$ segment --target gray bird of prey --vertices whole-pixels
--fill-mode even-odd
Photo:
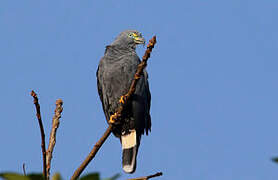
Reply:
[[[139,32],[135,30],[126,30],[118,35],[116,39],[110,45],[106,46],[105,54],[100,61],[97,72],[97,80],[98,92],[102,103],[103,109],[107,122],[109,123],[110,118],[116,111],[120,103],[119,100],[121,96],[126,94],[128,91],[140,60],[136,53],[136,46],[139,44],[144,44],[145,40]],[[127,173],[133,173],[136,169],[136,159],[141,137],[144,133],[148,134],[151,129],[150,104],[151,96],[149,89],[148,78],[147,73],[145,69],[142,75],[136,86],[136,89],[125,109],[122,113],[120,124],[113,124],[112,132],[118,139],[119,137],[122,147],[122,164],[123,170]]]

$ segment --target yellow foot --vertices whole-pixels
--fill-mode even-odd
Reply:
[[[137,74],[137,72],[134,76],[135,79],[140,79],[140,74]]]
[[[117,117],[117,113],[114,113],[114,114],[110,116],[109,124],[110,122],[110,124],[114,124]]]
[[[126,95],[124,95],[120,97],[119,103],[124,104],[125,103],[127,98]]]

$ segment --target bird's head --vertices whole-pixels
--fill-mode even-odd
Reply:
[[[136,45],[141,44],[145,44],[145,39],[143,38],[141,33],[135,30],[127,30],[120,33],[115,40],[111,45],[117,45],[123,47],[130,47],[135,49]]]

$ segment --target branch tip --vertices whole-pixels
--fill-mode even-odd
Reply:
[[[40,106],[38,100],[37,94],[32,90],[30,94],[33,98],[33,102],[34,102],[36,109],[37,114],[36,112],[36,114],[38,121],[40,129],[41,137],[41,145],[43,160],[43,175],[45,179],[47,179],[46,168],[46,156],[45,139],[45,135],[42,121],[41,117]]]
[[[57,99],[56,101],[56,105],[63,105],[63,100],[61,99]]]
[[[55,105],[56,103],[56,109],[55,107],[54,115],[52,121],[52,128],[50,133],[48,149],[47,148],[46,159],[46,163],[47,169],[46,167],[47,173],[47,179],[49,180],[50,176],[50,172],[52,156],[53,152],[56,142],[56,136],[57,130],[59,126],[60,122],[61,114],[63,110],[62,104],[63,106],[63,101],[61,99],[57,99]]]

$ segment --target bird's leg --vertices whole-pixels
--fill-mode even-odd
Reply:
[[[127,99],[127,95],[124,95],[120,97],[119,103],[124,104],[125,104],[125,103]]]
[[[118,112],[114,113],[114,114],[110,116],[109,123],[112,124],[120,124],[120,120],[119,119],[121,116],[122,115]]]
[[[137,73],[135,73],[134,78],[134,79],[138,80],[136,79],[140,79],[141,75]]]
[[[119,114],[115,113],[114,114],[110,116],[109,124],[110,122],[110,124],[114,124],[115,122],[115,118],[116,120],[118,115]]]

